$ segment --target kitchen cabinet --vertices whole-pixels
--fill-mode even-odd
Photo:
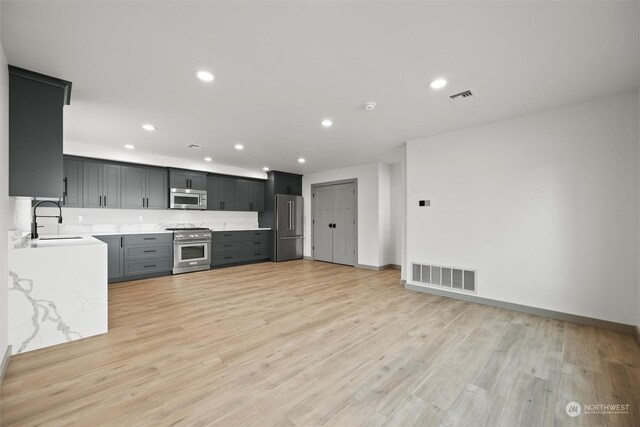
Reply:
[[[275,194],[285,194],[301,196],[302,194],[302,176],[300,175],[287,173],[283,172],[274,171],[270,173],[272,173],[274,178],[275,186]]]
[[[64,159],[64,169],[62,206],[66,207],[83,207],[83,162],[79,160],[68,159]]]
[[[146,277],[171,274],[173,266],[173,233],[153,233],[151,234],[137,234],[94,236],[108,245],[108,279],[109,283]]]
[[[265,189],[264,182],[244,180],[238,180],[237,185],[237,210],[242,211],[260,211],[264,210],[264,193]]]
[[[105,208],[121,208],[121,166],[113,164],[93,162],[85,161],[83,171],[83,189],[84,207]]]
[[[245,230],[241,231],[227,231],[213,232],[212,257],[212,267],[217,267],[227,265],[269,260],[271,255],[270,250],[271,234],[271,230]]]
[[[170,187],[173,188],[186,189],[203,190],[207,190],[207,175],[206,173],[191,171],[174,169],[170,169]]]
[[[122,166],[122,208],[153,209],[168,209],[168,194],[167,175],[166,170],[161,169],[149,168],[126,166]]]
[[[94,236],[98,239],[106,243],[108,246],[107,252],[108,256],[107,265],[108,263],[108,281],[111,282],[112,280],[122,278],[124,275],[124,246],[123,242],[124,236],[120,235],[110,235],[106,236]]]
[[[64,190],[63,139],[63,107],[70,103],[71,82],[55,78],[9,65],[8,101],[9,115],[9,196],[62,198]]]
[[[238,180],[236,179],[212,175],[207,178],[207,210],[224,210],[233,211],[238,210],[237,205],[237,188]]]

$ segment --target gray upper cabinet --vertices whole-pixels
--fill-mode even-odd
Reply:
[[[264,210],[265,200],[265,183],[263,182],[252,181],[250,184],[250,194],[251,210],[260,212]]]
[[[144,168],[124,166],[122,168],[122,208],[135,208],[140,209],[145,207],[146,203],[146,171]]]
[[[103,206],[109,208],[121,208],[121,165],[103,164]]]
[[[121,208],[121,171],[122,167],[118,165],[97,163],[97,162],[84,161],[83,180],[83,189],[84,207],[92,207],[99,208],[103,207],[112,208]]]
[[[137,167],[126,166],[122,166],[122,208],[134,208],[141,209],[145,208],[158,209],[168,209],[168,197],[167,174],[166,170],[161,169]]]
[[[228,210],[232,211],[237,210],[237,181],[236,179],[217,176],[209,176],[207,179],[207,210]]]
[[[147,168],[146,171],[146,208],[153,209],[168,209],[168,177],[166,169]]]
[[[63,206],[68,207],[83,207],[83,162],[80,160],[64,159],[63,197],[62,200]]]
[[[69,104],[71,86],[70,82],[15,67],[9,65],[9,196],[62,198],[64,190],[63,149],[63,106]]]
[[[302,194],[302,176],[300,175],[275,171],[270,173],[273,173],[275,180],[275,194],[287,194],[301,196]]]
[[[173,188],[187,189],[202,190],[207,190],[207,173],[174,169],[170,169],[170,187]]]
[[[242,211],[260,211],[264,210],[264,196],[265,186],[264,182],[244,180],[237,180],[237,210]]]

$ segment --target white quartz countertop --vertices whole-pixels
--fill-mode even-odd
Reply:
[[[121,231],[99,232],[94,232],[87,235],[93,236],[116,235],[122,235],[145,234],[172,234],[174,231],[161,230],[156,231]]]
[[[41,238],[35,239],[26,238],[18,241],[14,244],[14,249],[31,249],[54,248],[68,247],[89,246],[96,246],[105,245],[105,243],[89,235],[61,235],[57,236],[41,236]]]

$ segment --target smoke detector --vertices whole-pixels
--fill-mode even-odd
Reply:
[[[471,90],[466,90],[449,96],[450,100],[453,102],[458,102],[463,100],[467,100],[476,97],[476,93],[472,90],[470,89]]]
[[[377,104],[374,102],[368,102],[364,104],[363,107],[365,110],[370,111],[375,109]]]
[[[192,143],[185,146],[188,148],[193,149],[198,149],[202,148],[202,146],[198,144]]]

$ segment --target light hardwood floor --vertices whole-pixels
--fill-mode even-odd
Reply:
[[[295,261],[281,264],[265,263],[113,285],[109,288],[110,333],[12,358],[1,394],[2,425],[211,425],[300,426],[325,424],[335,426],[379,425],[462,426],[638,425],[640,418],[640,348],[632,336],[406,290],[398,284],[399,274],[395,269],[377,272],[310,261]],[[629,415],[583,415],[570,419],[564,409],[568,402],[630,404]]]

